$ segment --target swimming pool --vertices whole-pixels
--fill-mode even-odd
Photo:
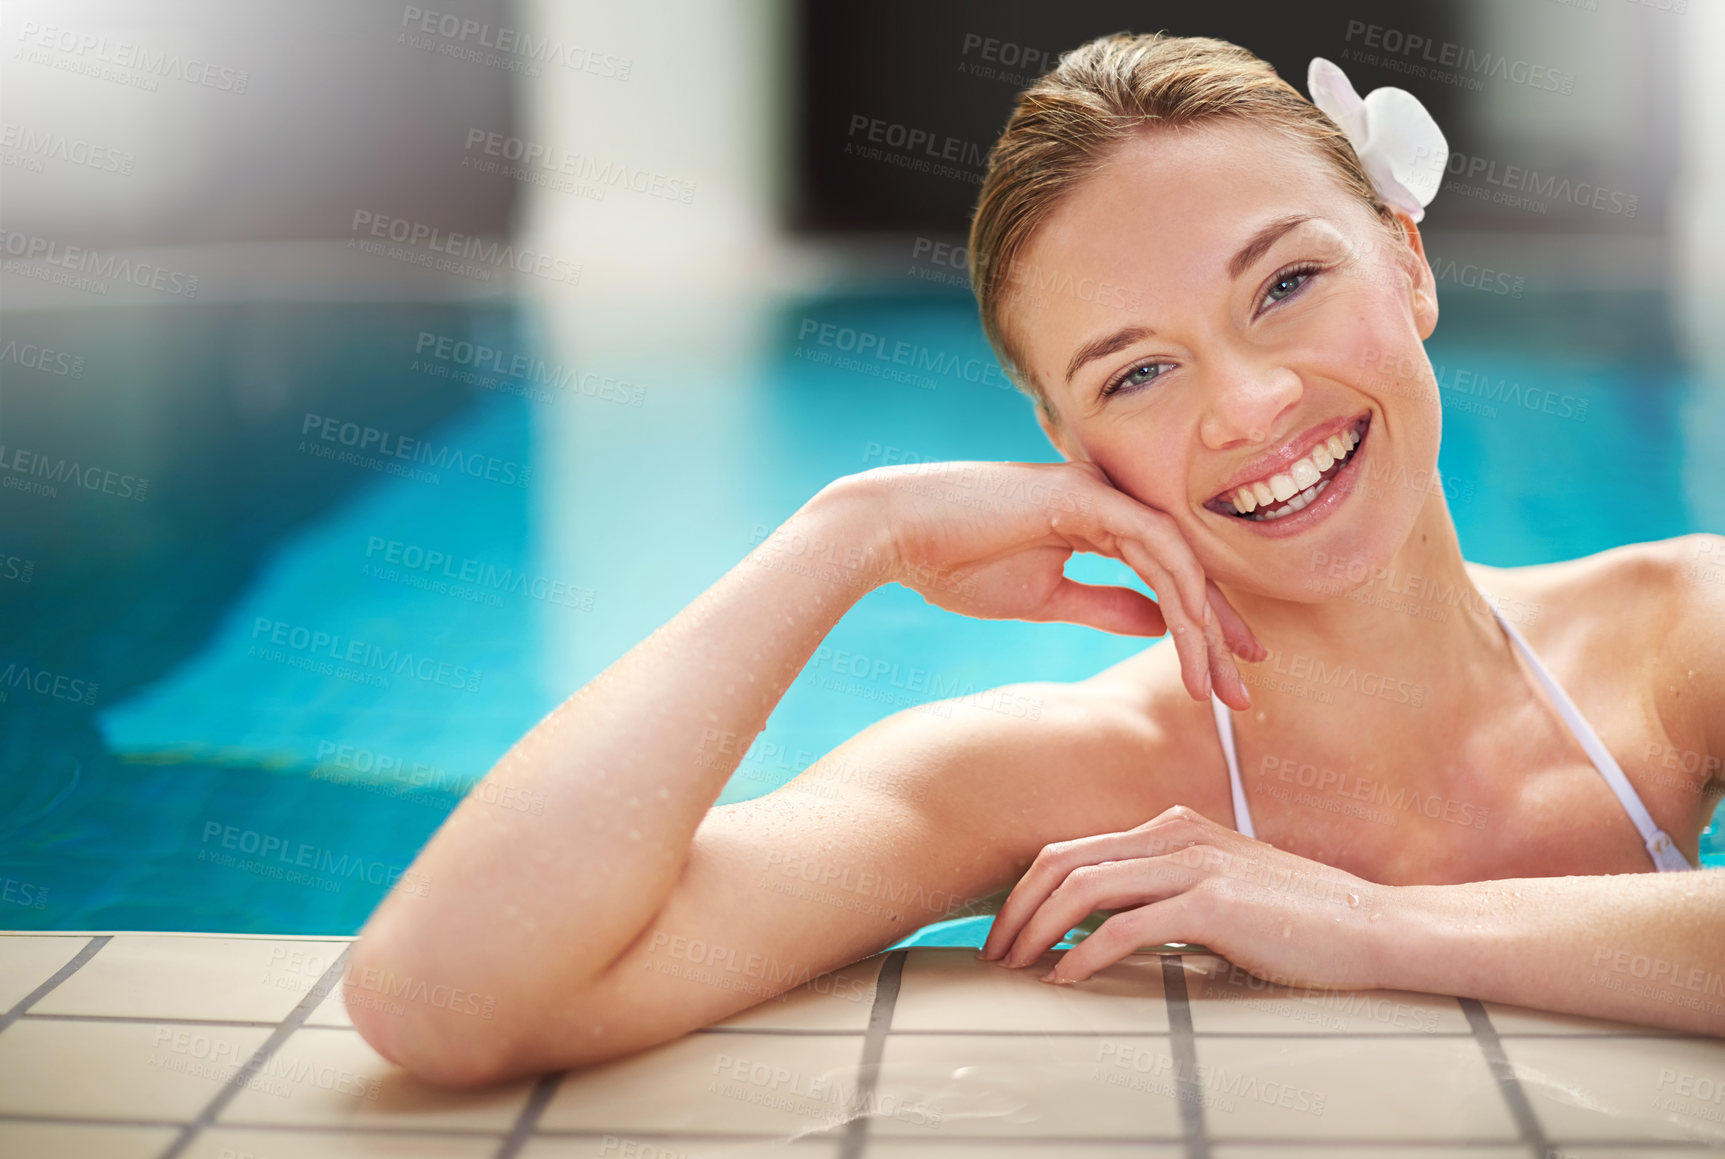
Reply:
[[[770,340],[753,366],[647,371],[556,362],[535,308],[508,304],[276,304],[121,307],[7,315],[0,489],[0,927],[352,934],[460,796],[528,726],[689,601],[830,478],[893,460],[1050,457],[1025,403],[998,375],[966,295],[862,290],[767,305]],[[1468,558],[1502,566],[1538,562],[1724,525],[1693,500],[1720,468],[1699,451],[1725,444],[1717,391],[1682,365],[1658,295],[1533,295],[1513,301],[1457,289],[1430,349],[1445,391],[1445,485]],[[1077,627],[967,621],[893,587],[864,598],[817,653],[720,799],[762,794],[868,723],[914,703],[1021,679],[1080,679],[1140,645]],[[906,364],[855,356],[860,336],[922,352]],[[1083,579],[1117,578],[1115,565],[1087,558],[1073,570]],[[1598,472],[1634,445],[1635,471]],[[1725,864],[1725,842],[1708,832],[1707,861]]]

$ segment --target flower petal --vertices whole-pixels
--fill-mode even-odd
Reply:
[[[1338,66],[1324,58],[1312,58],[1308,71],[1308,89],[1313,103],[1336,123],[1356,146],[1365,140],[1367,123],[1364,103],[1345,74]]]
[[[1356,147],[1374,180],[1387,171],[1401,192],[1410,195],[1418,208],[1430,204],[1441,185],[1449,156],[1446,139],[1433,118],[1416,97],[1400,88],[1382,87],[1369,93],[1363,103],[1367,133],[1364,148]],[[1380,188],[1388,200],[1392,191]]]

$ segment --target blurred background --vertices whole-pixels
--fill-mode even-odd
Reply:
[[[1708,500],[1725,489],[1725,109],[1710,90],[1725,6],[1693,0],[1410,0],[1404,3],[813,3],[310,0],[265,8],[186,0],[13,0],[0,20],[0,927],[352,933],[452,806],[527,727],[701,592],[828,480],[884,463],[957,458],[1051,459],[1025,400],[1008,388],[984,341],[966,283],[964,236],[987,152],[1018,91],[1079,42],[1118,29],[1216,36],[1250,47],[1301,88],[1311,56],[1337,61],[1361,90],[1397,84],[1427,103],[1453,149],[1444,185],[1423,223],[1444,317],[1429,346],[1444,398],[1446,488],[1468,558],[1508,567],[1725,527]],[[1022,679],[1081,679],[1137,647],[1082,628],[963,621],[893,587],[868,595],[827,640],[726,789],[724,801],[765,793],[873,720],[919,702]],[[917,353],[909,369],[856,351],[904,342]],[[1120,580],[1104,560],[1082,560],[1079,578]],[[1725,560],[1697,557],[1695,571],[1725,583]],[[1700,754],[1649,754],[1666,771]]]

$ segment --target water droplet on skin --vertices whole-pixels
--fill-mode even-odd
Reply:
[[[1291,924],[1284,924],[1281,935],[1283,939],[1289,939],[1291,936]]]
[[[1361,903],[1361,897],[1356,891],[1349,891],[1347,895],[1347,901],[1350,908],[1357,908]]]
[[[1382,917],[1382,913],[1374,913],[1369,916],[1369,921],[1376,922]]]

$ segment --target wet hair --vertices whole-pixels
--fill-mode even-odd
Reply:
[[[1344,190],[1360,198],[1399,237],[1402,229],[1392,210],[1376,194],[1351,143],[1340,128],[1256,55],[1232,43],[1210,38],[1121,34],[1101,37],[1063,55],[1055,67],[1024,91],[992,152],[971,226],[969,244],[970,277],[987,337],[1008,374],[1051,422],[1057,420],[1042,386],[1027,372],[1001,317],[1014,281],[1025,280],[1019,257],[1060,201],[1125,141],[1147,125],[1182,126],[1227,118],[1275,129],[1303,143],[1326,163]]]

